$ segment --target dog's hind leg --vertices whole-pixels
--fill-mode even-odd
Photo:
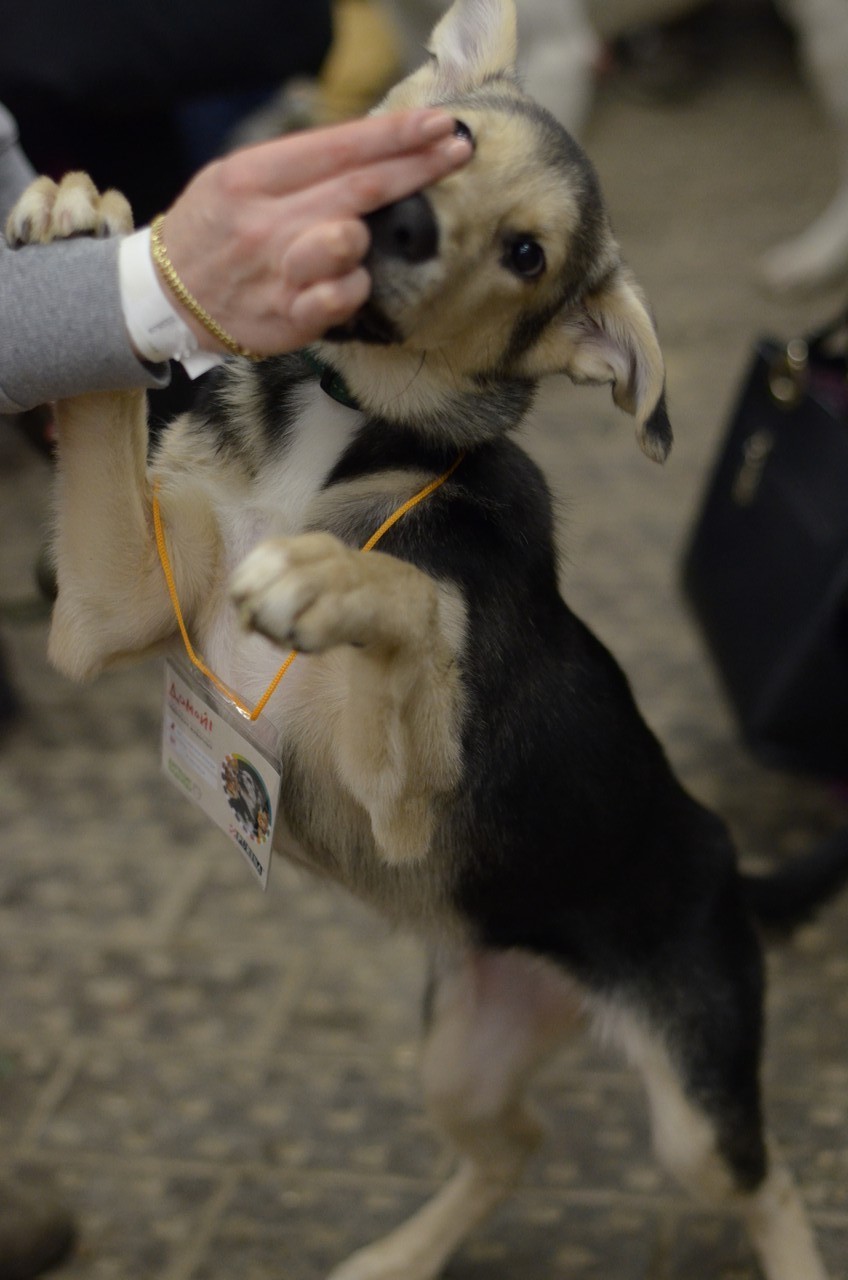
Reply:
[[[641,1062],[651,1106],[655,1146],[662,1164],[699,1199],[741,1214],[767,1280],[827,1280],[801,1200],[788,1169],[780,1161],[774,1148],[762,1146],[762,1173],[753,1175],[762,1141],[757,1117],[741,1114],[736,1117],[735,1150],[730,1150],[713,1115],[684,1088],[668,1054],[656,1042],[645,1053]]]
[[[423,1056],[423,1079],[429,1111],[461,1156],[459,1168],[441,1191],[415,1215],[385,1239],[355,1254],[332,1274],[331,1280],[433,1280],[473,1229],[510,1193],[541,1138],[541,1128],[522,1100],[525,1083],[542,1058],[570,1032],[581,1015],[581,999],[574,985],[549,963],[518,951],[470,953],[459,961],[438,967],[428,1003],[429,1023]]]
[[[700,1200],[742,1217],[767,1280],[827,1280],[802,1204],[789,1172],[764,1138],[759,1091],[760,1014],[758,964],[753,949],[749,954],[750,966],[734,972],[720,960],[712,964],[707,953],[690,955],[685,968],[691,976],[700,972],[700,979],[672,980],[652,995],[653,1016],[608,1007],[599,1018],[607,1038],[618,1042],[642,1075],[647,1090],[656,1154],[671,1174]],[[739,958],[730,929],[720,943]],[[757,947],[754,939],[741,938],[742,946]]]

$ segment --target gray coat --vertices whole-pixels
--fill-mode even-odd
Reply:
[[[144,364],[134,355],[125,330],[118,286],[117,241],[73,240],[49,246],[11,250],[0,234],[0,413],[16,413],[47,401],[68,397],[85,391],[162,386],[169,380],[168,366]],[[0,229],[15,200],[34,175],[17,142],[17,128],[10,114],[0,104]]]

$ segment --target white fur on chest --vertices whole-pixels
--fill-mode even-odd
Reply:
[[[299,389],[300,408],[290,432],[276,453],[269,451],[260,462],[247,499],[240,493],[228,501],[226,495],[217,497],[216,513],[225,553],[227,570],[231,571],[260,540],[270,537],[295,535],[303,531],[310,507],[363,422],[362,414],[343,405],[327,396],[314,381]]]
[[[199,641],[206,660],[219,677],[252,706],[260,697],[286,656],[265,638],[243,632],[226,588],[233,570],[257,544],[269,538],[294,536],[304,531],[311,507],[362,423],[362,414],[334,401],[312,382],[300,389],[301,407],[291,430],[277,454],[265,455],[248,492],[218,492],[215,496],[215,511],[223,550],[222,573],[215,599],[206,613]],[[267,713],[274,718],[295,693],[299,682],[296,662],[271,701]]]

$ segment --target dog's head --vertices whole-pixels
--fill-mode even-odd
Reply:
[[[393,401],[403,416],[423,419],[486,388],[533,383],[544,375],[560,372],[579,382],[612,383],[614,403],[635,417],[640,445],[651,458],[665,460],[672,437],[664,407],[664,368],[655,330],[639,289],[621,261],[592,165],[569,133],[522,91],[515,74],[516,20],[513,0],[457,0],[431,34],[429,62],[389,92],[380,111],[439,104],[457,117],[457,128],[470,136],[475,150],[469,165],[429,189],[371,215],[372,244],[367,264],[373,280],[371,299],[351,322],[327,335],[334,345],[330,357],[367,408],[384,413]]]

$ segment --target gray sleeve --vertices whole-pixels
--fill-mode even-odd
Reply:
[[[117,256],[119,241],[78,239],[11,250],[0,236],[0,413],[16,413],[50,400],[62,399],[88,391],[162,387],[170,380],[169,364],[146,364],[135,356],[126,333],[120,299]]]
[[[170,376],[168,364],[148,365],[134,355],[125,329],[118,285],[117,241],[72,240],[47,247],[10,250],[2,236],[2,226],[12,205],[35,175],[19,146],[15,120],[0,103],[0,413],[16,413],[48,401],[89,391],[166,386]]]
[[[24,189],[36,175],[18,145],[17,127],[13,118],[0,103],[0,231],[13,204]]]

